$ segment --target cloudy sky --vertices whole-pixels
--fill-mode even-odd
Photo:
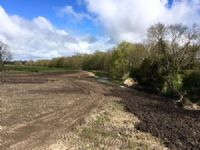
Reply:
[[[167,24],[178,23],[182,23],[189,26],[195,23],[200,24],[200,0],[0,0],[0,40],[9,45],[15,59],[29,60],[30,59],[48,59],[61,56],[69,56],[78,53],[91,53],[97,50],[105,51],[122,41],[140,42],[146,39],[146,29],[151,25],[160,22]]]

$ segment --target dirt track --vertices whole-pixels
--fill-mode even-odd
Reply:
[[[108,96],[120,97],[125,103],[130,111],[141,120],[137,127],[139,130],[152,133],[152,135],[161,138],[164,143],[171,149],[200,149],[200,112],[195,112],[183,110],[181,108],[177,108],[170,102],[162,98],[133,90],[120,88],[113,86],[104,85],[96,82],[92,79],[89,79],[86,73],[82,72],[75,73],[51,73],[23,75],[11,75],[1,78],[0,89],[2,113],[0,123],[2,127],[1,132],[1,136],[2,143],[0,148],[5,149],[33,149],[35,148],[44,149],[45,146],[62,137],[62,134],[72,129],[75,125],[83,123],[84,118],[88,116],[95,108],[99,107],[106,102]]]

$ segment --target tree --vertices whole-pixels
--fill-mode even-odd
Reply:
[[[130,44],[133,46],[131,46],[127,49],[128,53],[127,60],[128,58],[129,66],[129,70],[136,68],[139,68],[143,61],[148,55],[148,52],[143,44]]]
[[[154,61],[150,58],[145,58],[142,63],[140,67],[138,68],[133,68],[133,70],[131,72],[131,76],[139,82],[139,83],[143,88],[144,89],[151,92],[154,92],[158,93],[162,91],[165,83],[165,72],[162,71],[162,68],[160,68],[160,62],[156,61]]]
[[[200,102],[200,73],[199,71],[195,71],[195,72],[190,73],[186,75],[183,79],[183,86],[182,88],[188,93],[186,93],[188,97],[189,97],[192,102]]]
[[[125,78],[129,75],[131,70],[134,68],[138,68],[142,63],[142,62],[147,55],[148,55],[146,50],[143,44],[134,44],[127,42],[121,42],[117,47],[113,49],[112,53],[111,68],[111,73],[112,77],[117,78],[121,78],[124,76]]]
[[[0,41],[0,72],[2,72],[3,71],[4,63],[12,59],[12,57],[11,53],[8,48],[8,46],[4,43]]]
[[[111,75],[113,78],[117,78],[120,79],[125,74],[129,72],[129,68],[130,62],[127,58],[128,56],[128,48],[129,50],[131,46],[132,48],[132,44],[127,42],[123,42],[121,43],[115,48],[113,48],[112,55],[111,65],[112,67],[111,71]]]
[[[171,90],[176,93],[180,96],[180,100],[182,101],[184,94],[183,92],[176,88],[176,83],[173,81],[177,80],[177,78],[178,74],[182,68],[195,62],[198,57],[199,56],[197,56],[200,50],[200,27],[196,25],[194,25],[190,28],[181,24],[177,24],[166,26],[160,23],[157,24],[152,26],[148,29],[148,33],[149,41],[151,42],[152,48],[151,47],[153,57],[160,62],[160,67],[165,71],[163,72],[167,72],[166,79],[167,84],[170,90]]]

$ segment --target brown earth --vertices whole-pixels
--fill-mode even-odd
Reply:
[[[0,149],[23,149],[27,150],[40,147],[44,147],[53,143],[77,125],[83,124],[86,117],[89,116],[94,109],[99,108],[108,101],[110,96],[119,98],[126,104],[126,108],[136,116],[140,121],[137,125],[137,129],[142,131],[151,133],[152,135],[161,139],[168,148],[173,149],[200,149],[200,111],[190,111],[177,107],[169,100],[160,97],[129,89],[97,83],[95,80],[90,78],[86,72],[69,72],[67,73],[45,73],[5,75],[1,76],[0,83],[1,118],[0,123],[0,140],[1,142]]]
[[[135,125],[139,122],[138,118],[131,113],[126,111],[123,103],[121,103],[121,100],[122,99],[110,96],[106,98],[110,100],[100,109],[93,111],[92,115],[86,118],[84,124],[79,126],[67,133],[58,141],[49,146],[49,149],[56,150],[120,150],[118,149],[127,150],[169,150],[163,144],[161,140],[157,138],[152,136],[151,134],[142,132],[135,129]]]
[[[4,75],[1,79],[0,91],[1,107],[1,118],[0,122],[1,128],[1,149],[32,149],[36,147],[48,144],[55,140],[75,126],[82,123],[84,118],[95,108],[100,107],[105,101],[104,91],[109,91],[109,87],[104,86],[87,80],[87,74],[83,72],[78,73],[54,73],[34,74]]]
[[[123,101],[126,105],[128,111],[132,112],[136,116],[137,116],[140,121],[135,128],[141,131],[150,133],[154,136],[160,138],[169,149],[178,150],[186,150],[190,149],[195,150],[200,150],[200,111],[188,110],[179,107],[174,104],[171,99],[168,99],[154,95],[149,94],[130,89],[128,91],[127,89],[123,90],[119,89],[120,90],[113,90],[112,94],[119,97],[123,99]]]

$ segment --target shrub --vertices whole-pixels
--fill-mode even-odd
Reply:
[[[140,68],[136,69],[133,69],[131,72],[131,76],[138,81],[139,85],[140,85],[146,89],[147,90],[154,92],[161,92],[163,87],[164,87],[165,81],[165,74],[161,66],[160,68],[159,62],[151,60],[152,59],[148,58],[144,60]]]
[[[200,72],[194,71],[196,72],[191,73],[187,75],[185,75],[185,77],[183,79],[183,87],[182,87],[185,92],[186,92],[186,96],[193,102],[200,102]]]
[[[179,98],[180,96],[178,92],[177,91],[181,92],[182,90],[182,74],[176,73],[172,74],[167,74],[166,76],[166,80],[168,80],[168,82],[165,82],[165,83],[161,92],[162,92],[162,94],[168,97],[173,98]],[[172,85],[170,87],[169,83],[169,79]]]

